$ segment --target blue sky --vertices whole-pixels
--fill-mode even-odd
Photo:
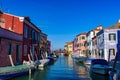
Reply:
[[[5,12],[6,12],[20,16],[29,16],[34,24],[40,27],[42,31],[48,35],[48,39],[52,42],[52,49],[56,49],[63,48],[66,41],[67,42],[72,41],[76,35],[83,32],[87,32],[90,30],[94,29],[96,26],[101,25],[104,27],[110,26],[116,23],[119,18],[120,20],[120,1],[118,0],[0,0],[0,8]]]

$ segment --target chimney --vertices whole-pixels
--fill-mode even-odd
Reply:
[[[119,18],[118,23],[120,23],[120,19]]]

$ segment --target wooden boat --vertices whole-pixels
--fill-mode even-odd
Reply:
[[[2,67],[0,67],[0,79],[4,79],[2,80],[8,79],[19,76],[26,74],[32,73],[30,72],[36,69],[33,67],[31,67],[27,65],[18,65],[13,67],[12,66]]]
[[[109,71],[112,67],[109,66],[107,61],[103,59],[96,59],[92,60],[90,68],[90,72],[93,72],[98,74],[102,74],[103,75],[108,74]]]

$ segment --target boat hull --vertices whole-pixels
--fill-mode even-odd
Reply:
[[[91,71],[98,74],[102,74],[103,75],[108,74],[109,70],[109,66],[99,65],[95,65],[91,67]]]
[[[19,68],[15,69],[15,67],[10,67],[10,69],[9,69],[6,71],[0,71],[0,79],[4,79],[2,80],[9,79],[14,77],[21,76],[27,74],[31,73],[30,74],[32,73],[30,72],[35,70],[35,68],[33,67]],[[19,67],[19,66],[18,65],[18,67]],[[4,68],[3,67],[3,69],[4,69]],[[9,68],[9,67],[8,67],[8,68]]]

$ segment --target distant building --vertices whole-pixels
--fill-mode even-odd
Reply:
[[[67,51],[68,54],[73,54],[73,42],[66,42],[65,49],[64,47],[65,51]]]
[[[51,41],[47,40],[47,52],[49,56],[51,52]]]
[[[76,36],[73,41],[73,54],[77,53],[77,43],[78,39],[77,36]]]
[[[76,44],[73,45],[77,45],[75,47],[77,48],[74,48],[78,50],[75,50],[77,54],[78,53],[80,54],[78,55],[85,56],[86,56],[85,50],[86,51],[85,43],[86,39],[86,34],[88,33],[84,32],[84,33],[79,34],[75,37],[77,37]]]
[[[86,50],[87,54],[91,55],[92,58],[94,55],[93,51],[91,50],[93,49],[92,46],[93,48],[92,40],[97,34],[98,32],[102,30],[102,26],[101,25],[92,30],[87,33],[87,41],[86,39],[87,43],[87,50],[86,48],[87,52]]]
[[[92,38],[92,48],[93,58],[97,58],[98,57],[98,53],[97,40],[97,36],[96,36]]]
[[[4,29],[0,27],[0,67],[3,66],[10,66],[11,65],[10,60],[8,55],[12,55],[13,63],[16,64],[20,64],[22,61],[22,43],[23,37],[19,34],[13,32],[6,29]]]

